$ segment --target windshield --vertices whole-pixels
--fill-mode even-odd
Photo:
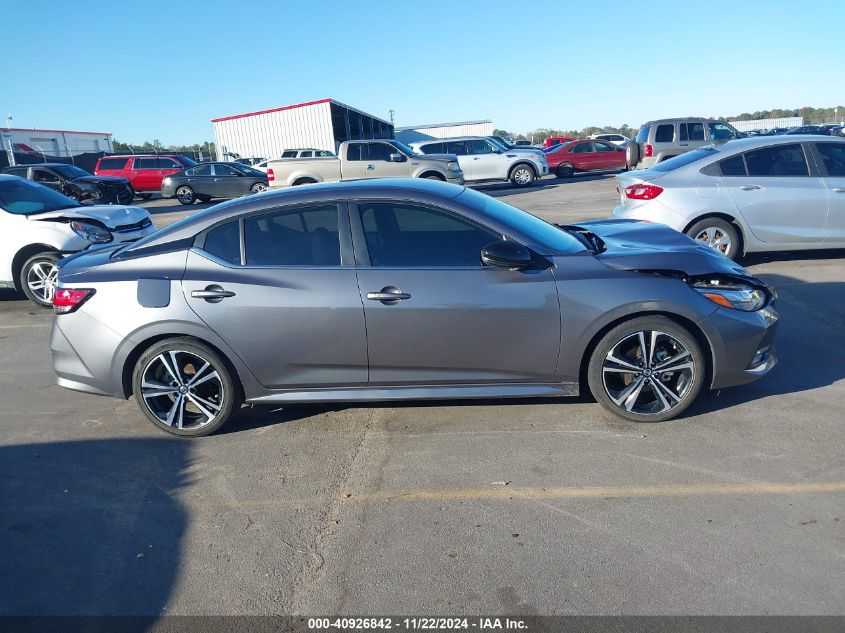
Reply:
[[[502,137],[500,136],[490,136],[489,139],[497,143],[502,146],[506,149],[513,149],[515,146]]]
[[[684,166],[715,155],[720,151],[715,146],[705,146],[668,159],[657,164],[650,168],[651,171],[662,172],[669,172]]]
[[[394,140],[390,140],[389,143],[407,155],[411,157],[421,158],[422,156],[406,145],[398,141]]]
[[[73,208],[80,206],[77,202],[49,188],[27,180],[15,178],[0,179],[0,208],[10,213],[20,215],[30,215],[54,211],[62,209]]]
[[[578,253],[586,250],[582,242],[578,239],[557,227],[527,212],[509,205],[495,198],[471,189],[466,188],[456,199],[464,204],[514,228],[532,241],[530,245],[546,247],[558,254]]]
[[[90,176],[91,174],[82,169],[72,165],[54,165],[50,168],[65,179],[72,180],[82,177]]]

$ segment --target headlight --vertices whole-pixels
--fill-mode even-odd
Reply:
[[[112,235],[107,229],[95,225],[80,221],[71,221],[70,226],[73,231],[78,235],[82,237],[92,244],[98,244],[107,243],[112,241]]]
[[[766,305],[768,298],[767,293],[763,289],[742,284],[714,280],[712,281],[695,283],[692,287],[706,298],[720,306],[733,309],[750,312],[758,311]]]
[[[170,177],[167,177],[163,179],[163,184],[167,184],[167,185],[171,184],[172,180]]]
[[[459,171],[460,167],[458,163],[454,161],[451,161],[447,163],[447,169],[453,171]]]

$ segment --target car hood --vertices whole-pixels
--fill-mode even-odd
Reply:
[[[127,178],[112,176],[96,176],[92,175],[90,176],[83,176],[75,179],[72,181],[78,183],[105,184],[128,184],[128,179]]]
[[[149,213],[143,208],[131,206],[113,205],[93,205],[87,206],[72,207],[60,210],[28,216],[28,219],[35,221],[53,221],[87,219],[98,221],[108,228],[113,229],[119,226],[135,224],[149,218]]]
[[[743,278],[760,283],[746,269],[709,247],[698,243],[682,233],[661,224],[625,219],[579,223],[566,228],[579,230],[589,238],[591,234],[599,239],[596,258],[607,266],[619,269],[664,272],[679,272],[689,277],[717,274]]]

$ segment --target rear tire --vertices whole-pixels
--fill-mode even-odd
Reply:
[[[141,355],[134,368],[132,382],[134,395],[141,411],[158,428],[169,433],[185,437],[201,437],[217,431],[238,411],[241,401],[239,388],[228,365],[222,357],[208,345],[189,337],[176,337],[158,342]]]
[[[263,183],[254,183],[250,189],[250,192],[254,194],[256,193],[260,193],[268,190],[268,186]]]
[[[570,163],[563,163],[558,166],[556,170],[556,174],[558,178],[570,178],[574,176],[575,170],[574,166]]]
[[[177,199],[181,204],[186,205],[191,205],[197,200],[197,196],[191,187],[186,185],[180,185],[176,190],[175,194]]]
[[[654,315],[631,319],[612,329],[599,341],[590,358],[588,369],[588,383],[593,396],[607,410],[628,420],[639,422],[661,422],[675,417],[681,413],[695,400],[703,386],[706,368],[701,348],[691,333],[668,317]]]
[[[710,217],[701,220],[692,225],[686,232],[689,237],[720,252],[730,259],[736,261],[742,254],[741,240],[737,227],[722,218]]]
[[[57,263],[62,257],[56,252],[45,251],[32,256],[26,260],[21,270],[18,282],[25,296],[37,305],[47,308],[52,307],[53,297],[58,275],[58,268]]]
[[[535,173],[532,167],[526,164],[517,164],[512,170],[509,179],[513,186],[521,188],[529,186],[533,183],[536,177]]]

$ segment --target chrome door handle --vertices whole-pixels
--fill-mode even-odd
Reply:
[[[401,300],[406,300],[412,298],[412,294],[401,292],[401,290],[394,286],[387,286],[376,292],[367,292],[367,299],[370,300],[381,301],[383,304],[392,305],[397,303]]]
[[[375,165],[373,164],[368,164],[367,166],[367,170],[375,170]]]
[[[235,292],[225,290],[220,286],[216,284],[208,285],[204,290],[195,290],[191,292],[191,297],[194,298],[203,299],[210,303],[218,303],[225,298],[236,296]]]
[[[836,187],[831,190],[838,193],[845,193],[845,187]]]
[[[741,185],[739,188],[744,191],[761,190],[763,186],[756,185],[752,185],[748,184],[750,185]]]

